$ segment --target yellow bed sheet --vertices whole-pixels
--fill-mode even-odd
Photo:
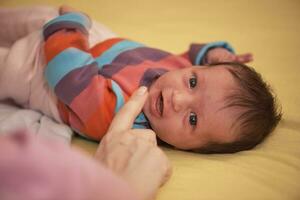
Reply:
[[[300,1],[296,0],[283,1],[277,0],[247,0],[225,1],[211,0],[207,1],[187,0],[183,1],[169,0],[153,0],[149,1],[135,0],[91,0],[87,1],[81,0],[64,1],[46,0],[47,4],[52,5],[69,4],[90,14],[92,18],[104,23],[122,36],[134,39],[143,43],[177,53],[186,50],[190,42],[207,42],[219,40],[228,40],[238,52],[253,52],[255,60],[252,64],[266,79],[272,85],[280,100],[284,114],[283,119],[274,133],[261,145],[254,150],[230,155],[201,155],[177,151],[164,148],[174,167],[174,172],[171,179],[159,192],[157,200],[166,200],[233,199],[269,199],[276,200],[289,199],[300,200],[300,87],[299,83],[300,65]],[[92,154],[96,148],[97,144],[76,137],[72,144]],[[42,2],[35,0],[1,0],[0,6],[36,5]]]

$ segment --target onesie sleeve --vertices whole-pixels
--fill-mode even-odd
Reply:
[[[224,48],[233,53],[234,53],[234,49],[232,48],[230,44],[224,41],[217,41],[219,42],[214,42],[205,44],[201,44],[193,43],[191,44],[186,56],[190,61],[193,65],[203,65],[204,63],[207,52],[212,49],[215,48],[219,47]]]
[[[89,53],[88,36],[88,30],[91,26],[90,18],[81,13],[69,13],[60,16],[52,20],[44,26],[43,33],[45,42],[44,49],[47,65],[45,71],[45,77],[50,87],[55,93],[62,106],[58,106],[64,122],[68,124],[77,132],[92,139],[99,140],[105,134],[114,115],[114,111],[121,103],[124,94],[118,84],[112,80],[104,77],[99,73],[99,67],[93,56]]]

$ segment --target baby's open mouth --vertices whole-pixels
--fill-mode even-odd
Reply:
[[[156,107],[157,111],[158,112],[161,117],[163,113],[163,107],[164,107],[163,103],[163,99],[162,92],[160,92],[160,94],[157,99],[156,103]]]

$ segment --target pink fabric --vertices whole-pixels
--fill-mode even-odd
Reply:
[[[132,200],[137,199],[131,189],[124,181],[117,177],[110,171],[102,166],[91,158],[76,150],[62,144],[36,137],[23,131],[7,136],[0,136],[0,200],[26,199],[31,200],[53,200],[57,199],[72,200],[80,200],[85,199],[94,200],[107,200],[128,199]]]

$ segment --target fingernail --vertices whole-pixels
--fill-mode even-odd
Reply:
[[[137,91],[136,95],[139,96],[141,96],[145,94],[147,90],[147,87],[143,86],[141,86]]]

